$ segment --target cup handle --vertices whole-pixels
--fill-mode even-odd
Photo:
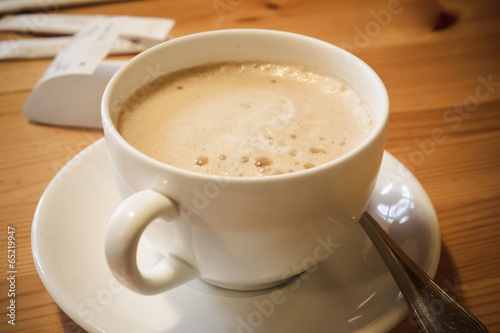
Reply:
[[[110,218],[105,235],[105,252],[107,263],[116,279],[127,288],[139,294],[148,295],[157,294],[172,289],[188,282],[200,275],[197,269],[183,259],[171,254],[166,257],[158,264],[146,272],[141,272],[137,263],[137,250],[139,241],[146,227],[157,218],[162,217],[169,220],[179,215],[177,206],[173,201],[161,194],[152,190],[143,190],[132,195],[123,201]]]

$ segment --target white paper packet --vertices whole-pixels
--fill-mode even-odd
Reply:
[[[24,14],[15,16],[9,15],[0,19],[0,31],[8,31],[22,33],[27,33],[45,35],[72,35],[79,31],[97,18],[109,18],[113,16],[99,15],[77,15],[55,14]],[[126,21],[124,24],[119,36],[126,39],[138,41],[147,45],[151,46],[166,40],[170,31],[176,22],[173,19],[146,17],[124,16]]]
[[[119,2],[125,0],[42,0],[0,0],[0,14],[13,13],[26,10],[42,10],[49,11],[57,10],[62,8],[75,6],[109,2]]]
[[[101,63],[102,59],[108,54],[125,21],[123,17],[101,17],[94,20],[78,32],[74,36],[57,56],[29,95],[23,107],[23,114],[34,121],[47,124],[83,127],[101,127],[100,106],[102,94],[110,78],[121,67],[122,63]]]
[[[0,30],[35,33],[39,35],[62,34],[74,34],[74,37],[57,37],[39,38],[41,41],[26,41],[15,43],[10,40],[9,49],[0,49],[0,60],[2,53],[4,58],[16,56],[44,56],[59,51],[48,69],[33,89],[23,107],[23,114],[37,122],[54,125],[84,127],[101,127],[100,104],[103,92],[109,80],[124,62],[101,62],[109,52],[128,52],[132,50],[141,51],[167,39],[175,21],[171,19],[123,16],[30,14],[0,19]]]
[[[25,59],[46,58],[50,58],[54,57],[68,44],[72,37],[46,37],[42,38],[28,38],[0,41],[0,60]],[[136,54],[141,52],[150,47],[150,46],[138,41],[134,41],[120,37],[118,37],[113,43],[109,53],[110,55],[131,54]]]

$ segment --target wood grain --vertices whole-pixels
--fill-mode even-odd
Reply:
[[[445,0],[437,12],[430,7],[423,11],[413,8],[407,0],[399,2],[403,9],[400,14],[392,14],[387,25],[376,27],[374,14],[388,9],[389,1],[309,1],[299,0],[239,1],[219,0],[151,1],[128,2],[55,10],[56,13],[125,15],[167,17],[177,20],[171,35],[181,36],[202,31],[232,28],[260,28],[284,30],[312,36],[343,47],[353,52],[375,69],[387,86],[391,102],[391,113],[386,149],[403,162],[422,184],[431,198],[439,218],[443,244],[441,261],[435,280],[482,321],[493,332],[500,332],[500,155],[500,1]],[[17,261],[18,275],[16,298],[18,304],[16,326],[7,325],[5,315],[8,287],[5,277],[7,267],[6,254],[0,261],[0,326],[1,332],[82,332],[81,328],[60,310],[45,289],[36,272],[31,253],[31,225],[36,205],[48,183],[68,160],[103,135],[101,131],[46,126],[33,123],[21,114],[23,104],[32,89],[50,63],[51,59],[0,62],[0,253],[6,253],[8,225],[16,228]],[[406,318],[392,332],[419,332],[414,320]],[[25,37],[0,32],[0,40]],[[435,13],[441,28],[433,31]],[[109,59],[129,59],[129,55]]]

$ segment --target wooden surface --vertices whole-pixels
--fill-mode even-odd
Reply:
[[[442,256],[435,281],[480,319],[493,332],[500,332],[500,68],[500,1],[443,1],[440,14],[432,8],[432,1],[424,1],[423,10],[412,6],[407,0],[401,0],[399,13],[394,12],[384,22],[381,10],[387,10],[395,1],[203,0],[173,1],[136,1],[68,9],[55,9],[56,13],[102,14],[169,17],[177,20],[172,35],[181,36],[202,31],[230,28],[265,28],[283,30],[309,35],[343,47],[355,53],[375,69],[387,86],[391,102],[391,114],[386,148],[411,170],[427,191],[437,211],[442,235]],[[38,201],[48,183],[69,159],[102,136],[101,131],[44,126],[30,122],[21,112],[24,101],[52,60],[0,61],[0,317],[0,332],[81,332],[80,328],[63,313],[43,287],[33,263],[30,238],[33,215]],[[18,272],[16,283],[16,327],[7,324],[8,284],[6,278],[8,225],[16,230],[16,267]],[[391,332],[419,332],[415,322],[407,317]],[[438,29],[432,29],[436,24],[435,14],[439,14]],[[12,38],[10,34],[2,33],[0,39]],[[129,59],[123,56],[114,59]]]

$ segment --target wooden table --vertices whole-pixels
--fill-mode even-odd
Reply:
[[[414,7],[406,0],[363,1],[237,0],[181,0],[175,1],[135,1],[67,9],[54,8],[56,13],[155,16],[176,19],[173,36],[181,36],[202,31],[230,28],[264,28],[290,31],[315,37],[343,47],[355,53],[375,69],[387,86],[391,102],[391,114],[386,149],[406,165],[426,189],[437,211],[442,235],[442,256],[435,281],[475,315],[493,332],[500,332],[500,21],[500,1],[445,0],[439,13],[432,8],[432,1],[426,1],[423,10]],[[21,112],[24,101],[52,60],[0,61],[0,253],[0,332],[78,332],[82,331],[54,302],[40,281],[32,257],[30,237],[33,215],[40,196],[57,171],[75,155],[102,136],[102,131],[45,126],[30,122]],[[6,276],[8,227],[15,227],[17,276],[16,285],[16,327],[7,324],[6,309],[9,300]],[[417,332],[418,328],[412,318],[406,318],[392,332]],[[10,34],[2,33],[0,39],[10,38]],[[122,56],[113,59],[129,59]]]

